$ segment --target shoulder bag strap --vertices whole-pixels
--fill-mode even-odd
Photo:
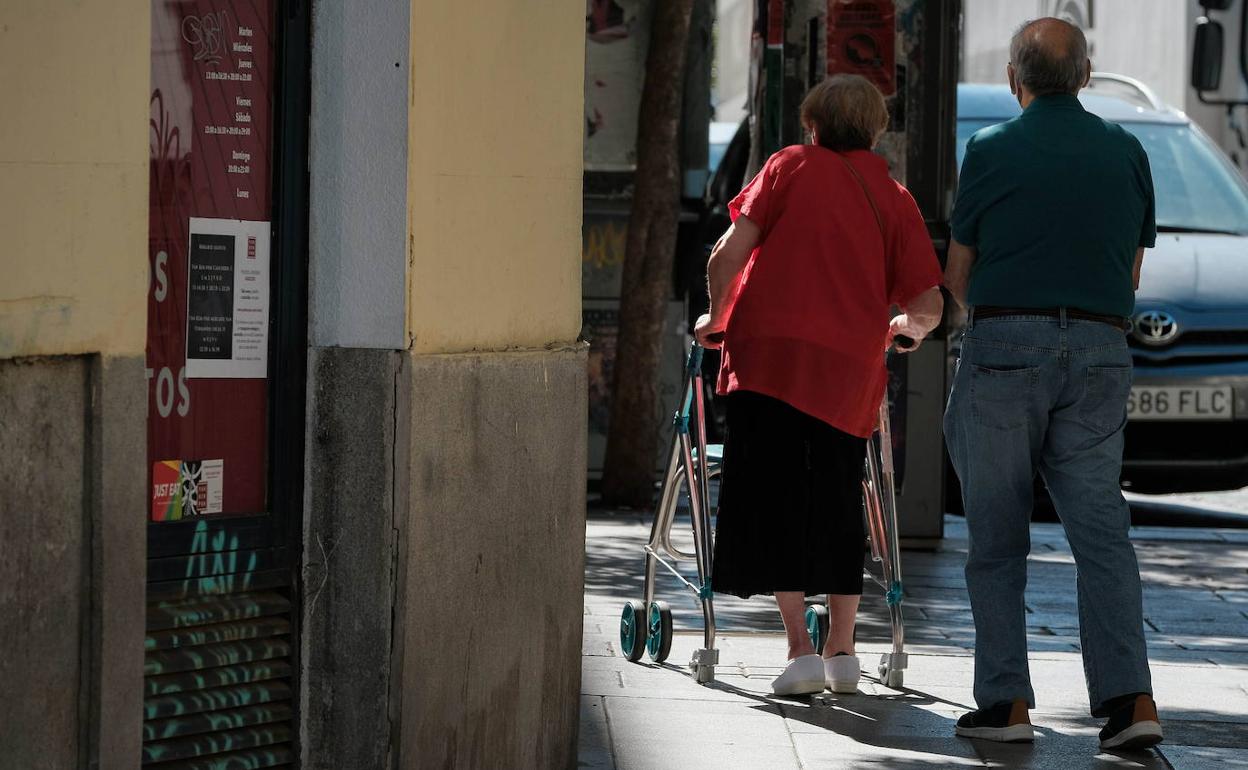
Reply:
[[[872,210],[881,234],[883,244],[887,253],[887,240],[885,236],[885,231],[880,212],[873,197],[863,179],[857,170],[853,165],[845,156],[840,153],[835,153],[842,161],[850,172],[854,177],[864,193]]]

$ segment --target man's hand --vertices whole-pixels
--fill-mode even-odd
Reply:
[[[709,349],[719,349],[722,345],[722,335],[726,324],[722,321],[713,321],[710,314],[703,314],[695,322],[694,335],[699,345]]]

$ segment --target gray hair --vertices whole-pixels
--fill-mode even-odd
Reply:
[[[1051,94],[1076,94],[1084,84],[1088,59],[1087,41],[1083,31],[1073,24],[1058,19],[1041,19],[1029,21],[1020,26],[1011,39],[1010,58],[1015,70],[1017,82],[1028,89],[1033,95],[1040,96]],[[1069,45],[1054,45],[1052,41],[1045,41],[1038,35],[1031,33],[1031,27],[1039,22],[1057,22],[1070,27]]]

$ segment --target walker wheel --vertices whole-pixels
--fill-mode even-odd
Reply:
[[[647,630],[646,651],[652,661],[656,663],[663,663],[668,657],[670,652],[672,637],[672,616],[669,604],[664,601],[655,601],[649,604]]]
[[[817,604],[807,607],[805,617],[807,630],[816,654],[821,654],[829,635],[829,616],[826,606]]]
[[[893,689],[901,689],[904,684],[904,671],[899,669],[895,670],[890,670],[887,675],[886,686]]]
[[[904,670],[900,669],[890,669],[887,664],[881,663],[878,667],[880,682],[891,689],[902,689],[904,682]]]
[[[635,662],[640,659],[646,647],[647,632],[645,620],[646,616],[643,602],[636,600],[629,600],[624,606],[621,618],[620,631],[620,640],[621,652],[625,658],[631,662]]]

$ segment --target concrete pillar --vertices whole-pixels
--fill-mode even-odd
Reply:
[[[0,12],[0,97],[6,116],[0,123],[0,276],[0,584],[0,766],[28,768],[133,768],[139,765],[142,709],[145,537],[144,473],[147,400],[144,372],[148,154],[147,137],[150,3],[88,0],[69,8],[34,2],[7,3]]]
[[[580,254],[583,147],[584,5],[570,0],[547,4],[495,0],[484,7],[415,0],[412,15],[412,97],[409,160],[411,428],[402,726],[403,767],[574,767],[583,581],[584,488],[587,399],[585,350],[576,342],[581,322]]]
[[[579,334],[584,5],[570,0],[546,5],[507,0],[465,5],[424,0],[376,3],[353,0],[314,16],[312,139],[311,328],[304,593],[304,767],[343,770],[383,767],[572,767],[575,763],[583,579],[586,412],[585,354]],[[393,79],[400,74],[407,89],[397,111]]]

